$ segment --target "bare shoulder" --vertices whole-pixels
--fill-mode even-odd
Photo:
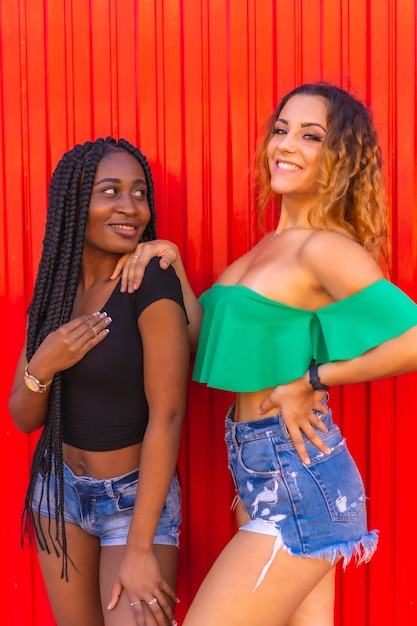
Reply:
[[[353,237],[346,232],[340,230],[318,229],[312,229],[309,231],[309,235],[305,240],[305,245],[307,250],[314,250],[315,247],[325,245],[338,247],[340,246],[355,247],[363,249],[358,242],[353,239]]]
[[[357,261],[364,264],[368,262],[372,265],[376,265],[375,261],[368,251],[347,233],[328,230],[312,230],[308,237],[306,237],[299,252],[307,257],[309,261],[316,260],[320,263],[321,259],[329,259],[345,261],[348,259],[350,263]]]
[[[375,260],[364,247],[347,234],[340,232],[328,230],[313,230],[310,236],[305,240],[300,252],[300,261],[305,271],[311,274],[320,286],[336,300],[346,297],[382,278],[383,274],[381,269]]]

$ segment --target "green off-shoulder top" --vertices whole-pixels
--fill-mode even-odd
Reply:
[[[374,347],[405,332],[417,323],[417,306],[405,293],[385,279],[380,279],[349,297],[313,311],[292,307],[267,298],[244,286],[239,285],[225,286],[217,283],[200,297],[204,312],[203,321],[193,374],[193,379],[214,388],[232,391],[256,391],[292,381],[304,375],[313,360],[319,363],[349,359],[359,356]]]

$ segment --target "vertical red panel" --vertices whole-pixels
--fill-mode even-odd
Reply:
[[[277,100],[288,91],[301,81],[300,56],[299,48],[301,40],[301,28],[300,23],[299,0],[277,0],[276,5],[276,37],[274,43],[274,50],[277,60],[276,78]]]
[[[48,129],[46,140],[49,150],[49,172],[55,167],[63,152],[69,148],[74,143],[73,120],[68,109],[68,94],[71,77],[67,46],[67,24],[69,23],[65,7],[65,0],[51,0],[45,8],[46,34],[46,87],[48,96],[47,101]]]
[[[230,172],[231,198],[231,220],[229,227],[233,243],[231,247],[234,259],[247,251],[253,243],[253,228],[247,226],[254,223],[248,217],[250,213],[250,201],[252,196],[250,188],[250,171],[253,146],[253,135],[252,130],[255,120],[254,91],[250,84],[250,63],[253,63],[255,40],[253,26],[249,17],[253,2],[247,0],[240,3],[231,3],[230,12],[229,69],[230,143],[230,158],[233,166]],[[227,260],[226,250],[221,251],[223,261],[222,270]]]
[[[184,189],[184,203],[185,231],[179,243],[191,272],[190,277],[197,290],[201,293],[211,278],[212,246],[212,231],[206,175],[208,170],[207,119],[202,113],[207,110],[207,62],[203,62],[207,54],[207,7],[202,3],[194,3],[192,9],[182,11],[183,87],[184,154],[193,154],[193,158],[184,159],[182,184]],[[186,507],[184,511],[185,517],[184,530],[187,552],[183,555],[184,571],[188,574],[186,585],[187,594],[185,601],[189,601],[195,593],[207,569],[213,560],[212,544],[201,540],[191,529],[199,527],[205,533],[210,526],[210,507],[208,499],[200,496],[206,493],[208,476],[207,467],[211,450],[209,445],[203,445],[209,440],[210,422],[206,416],[212,407],[209,403],[210,394],[205,390],[201,391],[195,382],[190,387],[188,412],[186,417],[182,450],[184,463],[182,464]],[[193,463],[194,451],[199,446],[199,442],[203,442],[200,448],[201,454],[197,464]],[[204,414],[200,409],[202,402],[205,407]],[[181,605],[181,612],[187,608]]]
[[[342,83],[341,67],[342,63],[341,56],[345,53],[346,49],[342,47],[342,2],[321,2],[322,20],[322,77],[326,80],[338,84]]]
[[[2,333],[1,342],[4,362],[14,364],[17,360],[23,338],[26,285],[24,269],[24,183],[22,172],[23,153],[22,120],[25,115],[21,105],[22,74],[25,61],[25,54],[21,47],[20,3],[1,3],[0,16],[2,33],[1,48],[1,180],[2,262],[0,304]],[[0,593],[1,603],[4,608],[4,620],[11,624],[24,623],[27,616],[31,618],[33,597],[31,585],[31,563],[27,558],[23,558],[19,548],[19,528],[20,510],[23,499],[29,460],[29,440],[15,431],[3,403],[1,413],[1,453],[0,468],[3,476],[10,476],[15,464],[14,457],[19,456],[21,471],[14,480],[5,481],[2,502],[1,542],[4,554],[0,571]],[[4,378],[3,400],[12,382],[13,366],[3,368]],[[27,589],[28,607],[18,606],[22,587]]]
[[[121,3],[113,0],[111,11],[111,20],[115,22],[116,32],[116,45],[114,51],[116,69],[115,86],[115,114],[117,118],[117,136],[125,138],[133,143],[137,143],[137,98],[132,96],[137,90],[135,71],[137,63],[137,9],[136,4],[133,0]]]
[[[382,394],[372,393],[368,419],[369,425],[369,472],[368,491],[371,498],[370,518],[380,529],[380,548],[372,565],[369,569],[369,591],[368,608],[370,625],[375,626],[385,620],[392,624],[394,599],[391,591],[394,583],[395,571],[393,567],[394,550],[393,537],[395,514],[392,500],[386,497],[387,492],[393,497],[395,490],[395,463],[394,450],[391,442],[395,439],[395,422],[393,416],[395,404],[385,390],[394,383],[384,382],[379,387]],[[392,176],[396,165],[392,159],[393,135],[392,121],[395,113],[392,98],[394,83],[392,59],[396,44],[393,27],[393,3],[386,3],[382,6],[376,2],[370,2],[369,9],[368,71],[367,77],[368,87],[367,101],[372,108],[385,158],[385,171],[388,184],[387,191],[390,198],[392,194]],[[382,593],[385,599],[382,604],[377,596]],[[377,453],[384,449],[384,460]],[[387,571],[386,577],[381,579],[381,571]],[[384,475],[384,485],[379,478]],[[373,384],[373,390],[377,390],[378,386]]]
[[[139,124],[139,144],[149,159],[151,163],[158,163],[158,141],[159,129],[157,117],[158,88],[157,81],[158,74],[157,65],[159,59],[158,46],[160,39],[156,31],[156,17],[155,0],[147,0],[138,4],[137,21],[137,41],[136,76],[138,83],[138,90],[134,97],[136,101],[137,113]]]
[[[416,60],[416,24],[417,16],[416,3],[411,0],[407,2],[397,2],[393,16],[393,36],[395,40],[395,53],[393,57],[393,105],[394,109],[393,128],[393,211],[396,218],[394,275],[396,280],[413,298],[417,299],[416,273],[417,249],[417,217],[415,208],[416,190]],[[417,500],[410,496],[410,484],[408,478],[412,463],[408,452],[409,442],[417,439],[417,422],[411,418],[416,409],[416,394],[412,392],[416,389],[417,378],[414,374],[397,380],[395,384],[396,396],[395,412],[391,411],[394,439],[394,461],[395,489],[392,502],[393,516],[393,531],[387,548],[393,553],[394,568],[393,593],[393,624],[417,622],[416,589],[416,576],[412,574],[417,557],[417,545],[411,540],[411,520],[417,518]],[[398,427],[406,415],[406,428]]]
[[[113,58],[115,42],[115,24],[110,22],[110,0],[103,0],[99,2],[89,2],[91,9],[91,34],[89,43],[91,50],[92,63],[91,72],[91,91],[92,99],[91,104],[93,111],[89,114],[93,119],[93,138],[116,134],[116,122],[113,113],[115,105],[114,98],[114,77],[115,68]]]
[[[0,260],[0,312],[2,353],[8,364],[1,416],[1,467],[4,475],[17,476],[13,486],[5,486],[2,535],[5,552],[0,574],[4,623],[52,626],[53,622],[33,551],[19,549],[19,523],[34,437],[28,438],[15,430],[5,408],[14,367],[22,341],[26,312],[41,247],[49,175],[63,151],[77,142],[110,134],[135,141],[151,161],[155,180],[159,234],[179,243],[193,285],[200,294],[232,259],[246,251],[260,236],[253,211],[252,160],[258,131],[284,92],[302,81],[330,80],[350,89],[372,107],[383,150],[393,234],[393,279],[415,299],[417,294],[414,277],[417,253],[416,178],[416,8],[414,0],[204,0],[197,2],[173,0],[2,0],[0,7],[0,195],[0,237],[3,253]],[[336,626],[410,626],[416,621],[416,582],[412,574],[417,550],[413,543],[416,498],[411,447],[417,433],[414,419],[416,375],[333,391],[331,405],[359,465],[368,489],[370,525],[381,530],[380,548],[370,565],[338,575]],[[235,527],[230,505],[234,493],[227,470],[223,440],[223,416],[230,401],[229,394],[209,391],[191,382],[180,460],[184,494],[184,515],[179,590],[182,602],[177,616],[181,619],[205,572]]]
[[[301,56],[302,82],[311,82],[322,79],[323,72],[326,76],[325,70],[317,64],[317,59],[322,58],[324,63],[327,59],[327,54],[322,55],[323,37],[323,21],[324,17],[320,0],[315,0],[312,2],[305,2],[301,4],[302,8],[301,15],[301,25],[302,31],[300,35],[301,45]],[[333,29],[334,39],[331,45],[336,47],[339,34],[335,21],[333,19]],[[340,9],[339,3],[333,3],[334,10],[339,11]]]

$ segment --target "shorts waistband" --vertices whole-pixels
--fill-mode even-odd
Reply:
[[[64,463],[64,472],[71,480],[76,490],[79,494],[90,495],[109,495],[109,493],[115,493],[121,488],[129,484],[138,480],[139,472],[138,468],[124,475],[113,478],[101,479],[97,479],[86,476],[76,476],[68,466]]]
[[[246,441],[244,440],[261,438],[272,435],[277,436],[281,436],[289,440],[290,436],[280,414],[246,422],[237,422],[233,421],[234,409],[234,404],[229,410],[226,417],[225,428],[226,438],[230,436],[239,443]]]
[[[233,404],[228,410],[225,421],[225,439],[231,438],[238,443],[243,443],[244,441],[260,439],[266,437],[281,437],[290,442],[291,437],[282,417],[280,413],[267,417],[245,422],[234,422],[234,413],[235,405]],[[317,413],[321,420],[329,429],[333,426],[332,413],[324,400],[323,404],[328,411],[324,414]]]

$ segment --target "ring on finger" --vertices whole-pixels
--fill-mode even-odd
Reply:
[[[91,326],[92,331],[93,330],[95,337],[96,338],[97,336],[97,332],[94,326]]]
[[[138,259],[140,258],[140,255],[135,254],[131,256],[133,257],[131,258]]]
[[[137,604],[139,604],[142,602],[139,600],[137,601],[131,602],[130,605],[132,607]]]
[[[149,607],[150,606],[158,602],[157,598],[155,597],[153,597],[148,603]]]

